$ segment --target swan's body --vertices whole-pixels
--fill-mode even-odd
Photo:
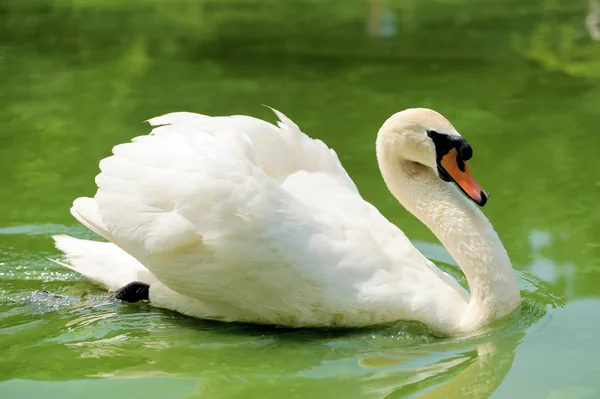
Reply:
[[[104,243],[80,240],[65,236],[55,236],[57,247],[67,254],[67,266],[112,291],[135,280],[150,284],[149,299],[153,305],[201,318],[292,326],[364,326],[400,320],[418,320],[440,334],[457,334],[478,328],[511,312],[521,303],[515,276],[506,252],[491,225],[475,205],[436,175],[435,146],[427,134],[417,136],[418,126],[428,123],[453,137],[461,137],[441,115],[429,110],[408,110],[392,116],[380,130],[377,141],[377,157],[388,188],[406,208],[431,228],[461,266],[470,284],[471,294],[425,258],[400,230],[363,199],[333,152],[323,142],[309,138],[291,121],[279,113],[279,127],[248,116],[212,117],[187,113],[175,113],[152,119],[153,133],[114,148],[114,155],[101,161],[96,197],[76,199],[71,212],[78,220],[110,242]]]

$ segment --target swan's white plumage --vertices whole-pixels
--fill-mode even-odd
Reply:
[[[133,281],[141,281],[148,284],[153,284],[158,280],[139,262],[112,243],[78,239],[65,235],[58,235],[53,237],[57,248],[66,254],[66,262],[54,261],[57,263],[79,273],[91,281],[110,291],[114,291]]]
[[[78,220],[112,243],[99,243],[56,237],[57,247],[65,252],[71,268],[111,290],[137,279],[140,268],[148,270],[157,281],[150,288],[152,304],[198,317],[293,326],[361,326],[404,319],[421,321],[442,332],[457,324],[468,302],[468,293],[450,276],[442,272],[416,250],[405,235],[362,198],[333,151],[322,142],[308,137],[284,115],[275,111],[280,119],[279,127],[248,116],[212,117],[189,113],[174,113],[151,119],[152,133],[114,147],[113,156],[100,161],[101,172],[96,179],[98,191],[95,197],[75,200],[72,213]]]

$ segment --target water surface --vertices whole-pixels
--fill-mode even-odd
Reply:
[[[122,5],[106,1],[58,1],[0,2],[0,397],[90,398],[122,397],[143,398],[390,398],[413,397],[438,398],[599,398],[600,348],[596,341],[600,333],[600,212],[599,207],[600,45],[583,23],[591,8],[583,2],[488,0],[483,8],[476,0],[359,2],[271,1],[131,1]],[[273,115],[259,104],[268,104],[286,113],[308,133],[324,140],[335,149],[364,196],[407,233],[425,254],[464,283],[457,266],[425,227],[404,211],[388,193],[377,170],[374,154],[374,137],[383,120],[396,111],[413,106],[433,107],[446,115],[475,148],[470,170],[493,197],[484,209],[500,235],[518,272],[524,303],[519,311],[472,336],[447,339],[431,337],[419,325],[403,324],[360,330],[290,330],[200,321],[145,305],[105,304],[105,292],[45,259],[58,257],[49,235],[63,233],[94,239],[94,235],[76,223],[67,210],[75,197],[94,194],[98,161],[109,154],[112,146],[149,131],[143,120],[180,109],[211,114],[248,114],[274,121]],[[69,298],[49,300],[34,293],[43,289]]]

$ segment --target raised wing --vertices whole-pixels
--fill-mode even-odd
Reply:
[[[264,290],[279,290],[274,284],[288,278],[317,278],[298,275],[302,270],[289,270],[307,262],[317,268],[326,261],[335,262],[327,246],[315,247],[308,253],[309,241],[325,235],[329,241],[341,230],[330,221],[318,220],[309,208],[281,185],[298,170],[325,174],[337,185],[358,196],[356,188],[343,169],[334,153],[321,142],[309,138],[280,113],[280,128],[250,117],[214,117],[185,113],[176,113],[150,120],[155,127],[151,135],[135,138],[131,143],[115,146],[114,155],[100,162],[101,171],[96,180],[99,188],[95,198],[100,216],[114,242],[141,262],[166,285],[180,293],[192,297],[213,297],[223,300],[223,292],[229,289],[242,296],[245,290],[243,285],[257,279],[264,280]],[[240,287],[220,286],[214,282],[230,285],[240,281]],[[256,286],[251,286],[246,294],[255,296]],[[312,269],[308,266],[304,271],[309,275]],[[236,279],[231,279],[231,273],[239,274]]]

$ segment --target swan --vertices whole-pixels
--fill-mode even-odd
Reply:
[[[279,120],[276,125],[248,116],[209,116],[178,111],[148,120],[153,131],[113,148],[113,155],[100,161],[100,174],[96,176],[97,192],[93,198],[76,198],[70,212],[80,222],[108,242],[84,240],[64,235],[53,236],[56,247],[64,253],[64,259],[57,262],[114,293],[113,298],[134,302],[145,298],[154,306],[205,319],[296,327],[361,327],[400,321],[417,321],[427,326],[430,332],[443,336],[469,333],[503,317],[519,307],[521,299],[516,276],[507,253],[493,227],[478,207],[485,205],[489,196],[475,181],[466,163],[472,156],[472,148],[445,117],[432,109],[412,108],[394,114],[384,122],[376,137],[376,158],[386,186],[403,207],[431,229],[459,265],[468,282],[470,292],[421,254],[404,234],[361,195],[334,152],[321,141],[307,136],[288,117],[273,109]]]

